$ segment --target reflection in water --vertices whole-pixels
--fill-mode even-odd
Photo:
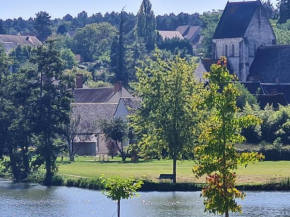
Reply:
[[[84,217],[88,216],[101,217],[112,217],[116,213],[116,204],[103,196],[100,192],[75,188],[59,187],[47,187],[31,184],[14,184],[8,181],[0,181],[0,216],[39,217],[56,217],[60,216],[69,217]],[[194,216],[198,217],[207,216],[215,216],[203,212],[204,208],[202,200],[199,196],[201,192],[148,192],[150,193],[141,192],[140,197],[121,201],[121,217],[158,217],[162,216],[171,217],[181,217]],[[258,217],[262,216],[269,217],[275,216],[283,217],[290,216],[290,192],[247,192],[247,198],[243,201],[239,201],[243,207],[243,214],[233,214],[230,216],[237,216]]]

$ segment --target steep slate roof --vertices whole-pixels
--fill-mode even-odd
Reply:
[[[168,39],[178,38],[182,40],[183,38],[184,40],[184,38],[179,31],[158,31],[158,32],[162,38],[163,40],[167,38]]]
[[[290,83],[290,45],[276,45],[278,46],[273,46],[259,47],[252,65],[251,64],[249,75],[248,77],[254,77],[258,79],[264,83],[275,83],[278,78],[280,83]]]
[[[116,103],[72,103],[73,110],[73,114],[76,118],[79,114],[81,118],[80,125],[78,131],[78,133],[96,133],[101,131],[97,128],[96,122],[99,120],[106,119],[108,119],[107,120],[113,117],[117,108],[118,104]],[[87,130],[92,132],[86,132]]]
[[[191,38],[202,28],[199,26],[192,26],[188,25],[184,25],[182,26],[178,26],[176,30],[177,31],[179,31],[183,37],[188,39],[189,40],[193,40],[196,38]]]
[[[247,2],[228,2],[221,18],[215,32],[213,39],[233,38],[237,38],[242,37],[244,36],[250,22],[257,7],[261,5],[260,1],[249,1]]]
[[[176,30],[177,31],[179,31],[183,36],[187,35],[185,34],[188,29],[190,26],[191,25],[184,25],[182,26],[178,26]]]
[[[75,102],[78,103],[103,103],[108,101],[114,94],[114,88],[112,87],[108,87],[106,88],[102,88],[86,89],[82,89],[82,88],[74,90]]]

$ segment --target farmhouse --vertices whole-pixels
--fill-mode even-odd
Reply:
[[[140,100],[135,98],[123,87],[121,82],[116,82],[113,87],[99,88],[83,88],[82,83],[82,75],[77,75],[77,87],[74,91],[75,102],[72,104],[73,110],[73,116],[74,120],[80,120],[76,127],[76,133],[72,143],[71,151],[78,155],[106,155],[108,152],[104,135],[99,127],[97,122],[104,119],[108,120],[112,118],[121,118],[127,121],[127,115],[137,108]],[[124,141],[124,146],[128,145],[128,141]]]

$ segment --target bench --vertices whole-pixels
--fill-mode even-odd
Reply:
[[[159,179],[158,177],[159,180],[166,179],[173,180],[174,179],[174,175],[172,174],[160,174]]]

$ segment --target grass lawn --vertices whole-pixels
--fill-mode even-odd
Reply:
[[[101,162],[97,161],[92,157],[80,157],[73,163],[66,161],[62,162],[58,161],[59,173],[65,176],[76,177],[99,177],[103,174],[110,176],[119,175],[127,178],[132,173],[135,177],[139,177],[146,175],[147,179],[158,183],[159,174],[164,173],[168,174],[172,173],[172,160],[154,160],[145,162],[141,161],[137,163],[130,163],[128,159],[125,163],[121,162],[120,158],[115,158],[107,162]],[[246,168],[239,168],[237,172],[238,176],[237,180],[238,184],[257,184],[268,183],[283,178],[290,177],[290,161],[279,161],[275,162],[271,161],[258,162],[260,163],[251,164]],[[194,182],[201,183],[205,182],[205,178],[196,179],[191,171],[193,165],[193,161],[184,161],[182,162],[178,162],[177,169],[177,182]]]

